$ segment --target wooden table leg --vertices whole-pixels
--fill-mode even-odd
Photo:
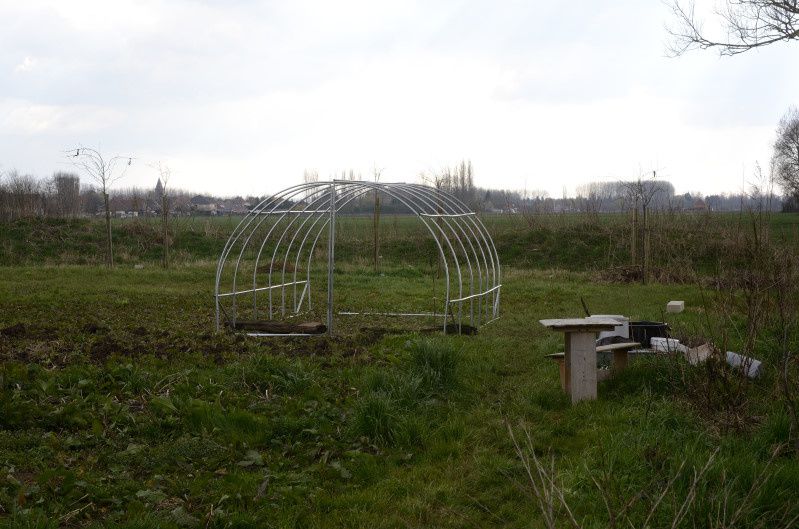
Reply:
[[[565,356],[567,389],[573,403],[585,400],[595,400],[597,396],[597,383],[596,332],[566,332]]]
[[[628,358],[629,350],[625,349],[614,351],[613,370],[617,372],[621,371],[627,368],[628,364]]]

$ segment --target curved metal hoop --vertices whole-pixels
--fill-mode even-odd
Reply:
[[[334,180],[292,186],[264,200],[252,208],[232,232],[218,260],[215,284],[216,329],[220,329],[224,319],[234,327],[241,311],[247,311],[255,320],[293,317],[311,309],[311,267],[320,240],[327,234],[327,329],[332,334],[336,218],[348,204],[370,192],[382,193],[401,204],[420,220],[434,241],[443,273],[444,295],[442,311],[423,315],[440,316],[445,332],[449,324],[455,324],[459,333],[465,324],[474,327],[491,322],[499,317],[501,269],[495,245],[483,222],[456,197],[435,188],[418,184]],[[424,314],[396,312],[383,314],[401,316],[420,316]]]

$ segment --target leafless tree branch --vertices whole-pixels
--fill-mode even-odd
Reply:
[[[722,56],[736,55],[750,50],[780,42],[799,40],[799,0],[725,0],[724,6],[716,10],[715,17],[726,31],[726,38],[715,38],[705,31],[703,20],[697,17],[693,0],[685,4],[680,0],[670,0],[669,4],[675,20],[673,25],[666,27],[671,39],[667,46],[667,53],[672,56],[679,56],[693,49],[717,49]]]
[[[791,107],[782,118],[777,129],[777,137],[773,149],[773,168],[775,172],[775,179],[785,192],[795,199],[799,196],[799,109]]]

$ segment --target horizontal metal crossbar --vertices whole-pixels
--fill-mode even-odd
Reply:
[[[305,214],[324,213],[328,213],[331,211],[328,209],[317,209],[313,210],[290,210],[260,211],[256,214],[263,215],[289,214]]]
[[[250,293],[262,291],[266,291],[283,287],[290,286],[297,284],[303,284],[307,282],[306,280],[301,280],[264,287],[254,288],[256,289],[239,290],[235,292],[230,292],[222,293],[218,294],[218,297],[222,297],[233,296],[240,294],[246,293]]]
[[[467,296],[455,299],[451,299],[448,303],[454,303],[464,301],[486,295],[491,293],[501,288],[501,284],[492,288],[479,293],[474,294]]]
[[[434,218],[439,217],[448,218],[473,216],[477,214],[473,212],[468,212],[466,213],[451,214],[435,213],[421,213],[420,216]]]
[[[323,336],[322,334],[300,333],[248,333],[245,335],[252,337],[282,337],[305,336]]]
[[[401,317],[436,317],[441,316],[441,313],[423,312],[425,313],[413,313],[391,312],[346,312],[342,311],[337,313],[340,315],[345,315],[349,316],[356,315],[384,316]]]

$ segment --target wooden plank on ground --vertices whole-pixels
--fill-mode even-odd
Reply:
[[[321,334],[327,331],[327,327],[323,323],[317,322],[308,322],[296,323],[261,320],[238,320],[234,327],[237,330],[253,331],[253,332],[277,334]]]

